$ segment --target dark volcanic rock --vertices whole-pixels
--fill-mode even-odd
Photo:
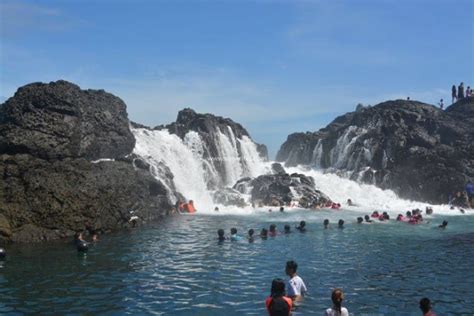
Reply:
[[[65,81],[58,81],[47,84],[41,83],[35,83],[19,88],[13,97],[6,101],[2,108],[0,116],[0,153],[16,154],[25,153],[41,158],[50,159],[70,157],[76,158],[81,157],[92,160],[103,158],[116,158],[130,153],[134,149],[135,140],[129,128],[129,123],[124,102],[117,97],[102,90],[82,90],[77,86]]]
[[[282,165],[279,163],[273,163],[271,166],[273,173],[278,174],[285,174],[286,172]]]
[[[224,118],[210,114],[200,114],[191,109],[187,108],[179,112],[176,122],[165,126],[159,126],[154,129],[162,129],[166,128],[169,132],[178,135],[181,139],[185,139],[188,132],[193,131],[198,133],[203,143],[202,154],[203,159],[209,161],[213,168],[222,178],[220,183],[211,183],[208,188],[217,188],[222,187],[236,180],[231,178],[226,167],[226,163],[240,163],[243,169],[250,167],[245,165],[246,162],[240,158],[244,157],[244,151],[242,150],[241,141],[245,138],[252,139],[247,131],[239,124],[227,118]],[[229,142],[228,146],[236,146],[240,161],[234,161],[237,157],[223,157],[223,148],[226,147],[222,139],[221,135],[225,135]],[[267,161],[267,149],[265,145],[255,144],[261,158]]]
[[[242,193],[251,192],[251,198],[252,202],[258,204],[263,203],[264,205],[281,206],[286,205],[293,201],[299,202],[300,206],[308,208],[317,203],[325,203],[331,199],[320,191],[315,189],[314,179],[305,175],[294,173],[290,175],[286,173],[279,173],[270,175],[262,175],[254,179],[241,179],[234,185],[234,189],[238,190]]]
[[[352,179],[373,183],[383,188],[392,189],[402,197],[436,203],[446,203],[450,193],[463,187],[466,180],[474,176],[474,97],[464,99],[449,107],[445,112],[436,107],[418,102],[398,100],[385,102],[370,108],[363,108],[339,117],[326,127],[314,133],[298,133],[290,135],[278,152],[277,159],[290,166],[299,164],[352,171]]]
[[[148,165],[132,155],[126,157],[133,149],[135,141],[130,131],[124,102],[118,98],[103,91],[84,90],[64,80],[48,84],[31,84],[19,89],[16,94],[0,107],[0,174],[2,178],[0,185],[0,242],[25,242],[55,239],[70,236],[76,231],[87,229],[106,232],[127,226],[132,213],[143,220],[155,219],[172,211],[166,188],[150,174]],[[113,158],[94,164],[90,159]]]

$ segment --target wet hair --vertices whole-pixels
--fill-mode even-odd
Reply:
[[[344,298],[344,294],[341,289],[335,288],[332,292],[331,298],[335,309],[339,314],[341,314],[342,304],[342,302]]]
[[[284,227],[284,231],[287,233],[290,232],[290,228],[291,230],[290,225],[286,224]]]
[[[463,215],[465,212],[465,210],[464,209],[460,209],[460,211]]]
[[[287,261],[286,264],[286,269],[289,270],[294,271],[292,272],[296,273],[298,265],[297,264],[295,261],[291,260],[292,261]]]
[[[281,279],[277,278],[272,281],[271,292],[271,296],[273,297],[284,296],[285,294],[285,282]]]
[[[214,211],[219,211],[219,208],[216,206],[214,209]]]
[[[270,233],[271,232],[275,232],[276,228],[276,225],[275,224],[271,224],[269,228]]]
[[[330,220],[326,219],[323,221],[323,225],[325,226],[329,225],[329,221]]]
[[[431,303],[429,299],[430,298],[425,297],[421,299],[419,303],[419,306],[423,313],[427,313],[431,308]]]
[[[339,229],[340,228],[342,228],[344,224],[344,220],[340,219],[338,222]]]
[[[77,232],[74,234],[74,238],[75,240],[79,239],[80,235],[81,237],[82,232]]]
[[[235,228],[231,228],[231,234],[237,234],[237,229]]]
[[[253,236],[254,234],[254,229],[249,229],[248,234],[249,236]]]
[[[279,211],[280,209],[280,212],[284,212],[284,207],[280,207]]]
[[[406,214],[407,217],[411,217],[412,215],[413,214],[409,211],[407,211]]]
[[[267,237],[268,233],[267,229],[263,228],[262,229],[260,233],[261,236],[263,237]]]
[[[223,237],[225,233],[223,229],[219,229],[217,232],[217,233],[219,237]]]
[[[444,228],[448,225],[448,221],[444,220],[441,225],[437,226],[440,228]]]
[[[379,215],[378,211],[373,211],[373,213],[371,214],[375,215]]]
[[[369,215],[365,215],[364,218],[366,221],[369,221],[370,219]]]
[[[300,221],[300,227],[303,228],[306,226],[306,222],[304,221]]]
[[[272,212],[272,209],[269,209],[268,212]]]
[[[361,217],[357,217],[357,223],[362,223],[364,219]]]

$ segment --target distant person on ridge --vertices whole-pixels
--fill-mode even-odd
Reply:
[[[295,261],[288,261],[286,264],[285,272],[290,278],[288,282],[288,296],[294,301],[301,300],[307,291],[306,285],[302,279],[296,274],[298,265]]]
[[[460,100],[464,98],[464,84],[462,81],[458,87],[458,100]]]
[[[444,108],[444,104],[443,99],[440,99],[439,103],[438,104],[441,110],[445,109]]]
[[[466,97],[471,97],[472,95],[472,89],[469,85],[466,90]]]
[[[452,88],[452,103],[455,103],[457,100],[457,90],[455,85],[453,85]]]
[[[271,293],[269,297],[265,300],[265,304],[268,312],[270,316],[287,316],[291,315],[291,311],[293,303],[291,299],[285,295],[285,284],[283,280],[279,279],[274,279],[272,282]]]
[[[342,307],[342,302],[344,299],[344,295],[341,289],[333,289],[331,297],[333,304],[332,308],[328,308],[325,312],[325,316],[349,316],[348,310],[346,308]]]

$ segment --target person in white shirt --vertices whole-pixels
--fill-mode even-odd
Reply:
[[[290,278],[287,284],[287,296],[291,298],[293,301],[302,299],[305,294],[308,291],[304,282],[296,273],[298,266],[296,262],[292,261],[287,261],[285,272]]]
[[[349,316],[348,310],[346,308],[342,307],[342,302],[344,298],[344,295],[341,289],[334,289],[332,292],[331,298],[332,298],[333,305],[332,307],[327,309],[325,312],[324,316]]]

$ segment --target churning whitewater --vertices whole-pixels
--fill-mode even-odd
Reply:
[[[219,148],[219,157],[206,157],[205,144],[197,132],[189,131],[183,139],[165,129],[161,130],[152,130],[140,128],[131,129],[137,141],[133,152],[150,164],[153,176],[162,182],[167,188],[171,201],[175,202],[179,199],[174,192],[179,192],[183,194],[186,200],[193,200],[200,213],[215,214],[214,207],[218,206],[220,210],[219,214],[234,213],[248,214],[255,211],[250,206],[249,196],[244,194],[249,206],[244,208],[230,207],[225,207],[213,201],[213,192],[224,187],[232,188],[238,180],[247,177],[254,178],[260,175],[271,173],[271,162],[265,161],[258,153],[256,144],[248,137],[237,138],[229,126],[227,131],[219,131],[215,140],[216,147]],[[321,169],[299,166],[285,169],[289,174],[300,173],[312,177],[315,181],[316,189],[326,193],[333,201],[341,203],[345,209],[367,213],[367,210],[387,211],[392,216],[416,208],[425,209],[426,203],[405,200],[401,199],[391,190],[383,190],[373,185],[363,184],[341,177],[333,173],[328,173]],[[334,156],[335,164],[339,166],[350,164],[350,157],[346,154],[350,149],[353,142],[346,137],[341,137],[341,146],[337,146],[341,154]],[[435,213],[458,215],[458,211],[452,210],[446,205],[437,205]],[[314,165],[318,168],[322,150],[321,146],[316,146],[314,154]],[[226,173],[225,177],[217,172],[216,161],[224,164]],[[349,208],[346,203],[347,199],[351,199],[356,205]],[[256,211],[262,211],[265,209],[261,208]]]

